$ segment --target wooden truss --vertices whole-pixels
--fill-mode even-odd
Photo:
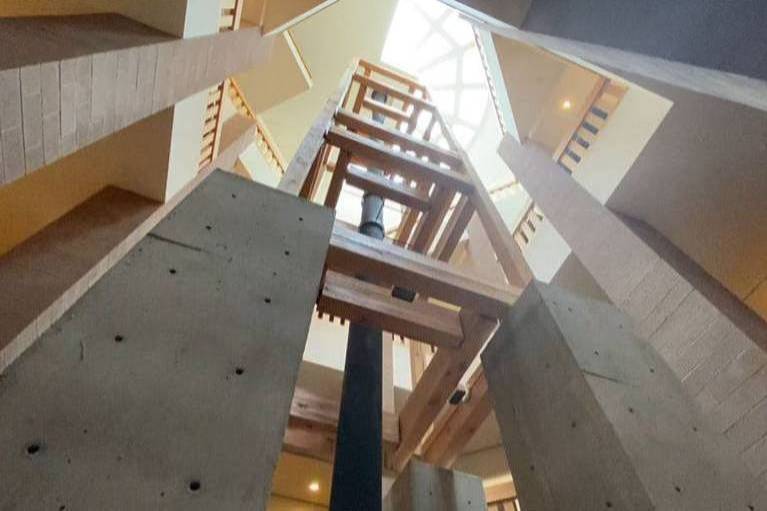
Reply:
[[[381,196],[403,206],[402,221],[386,240],[374,240],[337,221],[331,238],[323,286],[317,303],[319,313],[363,324],[436,347],[436,351],[399,414],[397,440],[386,457],[389,468],[400,471],[415,452],[439,464],[450,464],[470,436],[465,432],[490,413],[481,372],[469,380],[478,391],[476,398],[459,415],[446,404],[508,307],[514,302],[532,276],[518,247],[463,150],[432,100],[427,87],[401,73],[366,61],[355,61],[306,136],[280,183],[280,189],[335,208],[344,185]],[[508,281],[490,283],[467,275],[449,262],[474,214],[479,218]],[[412,302],[398,298],[393,289],[407,290],[416,296]]]

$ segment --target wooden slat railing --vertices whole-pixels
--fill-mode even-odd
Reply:
[[[234,78],[230,78],[228,92],[233,105],[240,114],[255,121],[257,126],[256,139],[256,144],[267,162],[282,175],[284,175],[287,164],[271,134],[261,118],[254,111],[244,96],[239,86]]]

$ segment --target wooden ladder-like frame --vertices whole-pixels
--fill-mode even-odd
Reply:
[[[392,441],[386,459],[388,467],[400,471],[413,454],[419,453],[429,461],[449,466],[471,436],[462,431],[490,413],[481,371],[469,378],[479,395],[471,404],[473,413],[451,411],[447,402],[503,315],[532,277],[519,248],[474,169],[424,85],[398,71],[365,61],[355,61],[315,122],[288,167],[278,188],[334,208],[345,184],[405,206],[402,221],[390,239],[374,240],[337,221],[331,238],[323,285],[317,303],[319,313],[364,324],[435,347],[436,351],[397,418],[394,434],[384,435]],[[468,276],[449,262],[469,222],[476,214],[489,239],[508,282],[488,282]],[[394,288],[411,290],[417,297],[412,303],[393,296]]]

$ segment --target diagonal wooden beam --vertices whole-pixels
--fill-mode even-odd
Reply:
[[[395,471],[401,471],[407,463],[421,442],[428,429],[437,417],[463,376],[468,367],[497,326],[497,321],[463,309],[461,317],[465,339],[459,350],[439,349],[406,402],[400,414],[400,444],[390,460]]]
[[[380,196],[411,208],[421,211],[427,211],[430,207],[429,197],[415,188],[398,183],[393,180],[382,175],[364,170],[356,166],[348,166],[346,174],[346,182],[350,185]]]

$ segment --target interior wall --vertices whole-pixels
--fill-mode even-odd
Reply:
[[[0,254],[4,253],[54,221],[97,192],[108,185],[113,185],[159,201],[164,200],[166,172],[168,163],[172,124],[172,109],[166,109],[120,131],[8,185],[0,188]]]
[[[154,0],[5,0],[0,5],[0,16],[4,17],[27,16],[87,14],[99,12],[114,12],[134,19],[149,26],[178,37],[183,37],[186,27],[186,13],[187,3],[203,5],[216,3],[205,0],[164,0],[159,2]]]
[[[342,0],[291,28],[291,32],[312,75],[314,84],[311,89],[264,112],[263,118],[286,159],[290,160],[326,101],[337,89],[342,76],[355,57],[376,60],[380,58],[387,32],[397,4],[397,0]]]
[[[767,224],[765,220],[767,189],[767,113],[738,104],[637,77],[630,77],[673,101],[673,107],[607,203],[612,209],[648,223],[699,264],[711,275],[767,319],[767,305],[763,289],[767,274]]]
[[[586,5],[580,0],[534,0],[522,26],[524,30],[606,46],[761,79],[767,79],[767,32],[764,28],[764,21],[767,17],[767,3],[762,0],[741,0],[737,2],[688,0],[646,0],[639,2],[632,0],[590,0]]]

